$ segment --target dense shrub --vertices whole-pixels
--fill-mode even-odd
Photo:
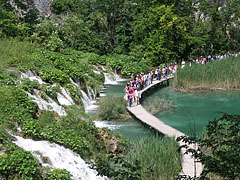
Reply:
[[[71,180],[72,175],[66,170],[64,169],[55,169],[52,171],[48,171],[47,173],[43,174],[45,180]]]
[[[34,88],[35,89],[39,89],[40,87],[40,85],[37,80],[31,81],[30,79],[26,78],[25,78],[21,80],[21,84],[20,87],[26,91],[30,93],[33,93]]]
[[[121,97],[112,97],[108,96],[110,97],[104,97],[100,99],[99,104],[98,115],[100,119],[104,120],[108,120],[119,119],[121,114],[125,114],[127,113],[126,106],[126,101]]]
[[[32,180],[32,179],[36,180],[41,179],[41,174],[39,165],[36,159],[32,156],[30,152],[27,152],[23,150],[19,149],[20,150],[16,150],[4,155],[0,156],[0,174],[7,179],[12,179],[16,178],[20,180]]]

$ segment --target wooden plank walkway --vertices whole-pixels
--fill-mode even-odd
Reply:
[[[177,138],[177,137],[185,135],[185,134],[181,132],[174,128],[167,125],[159,119],[154,116],[147,111],[146,110],[143,106],[139,105],[137,105],[133,103],[133,105],[130,109],[130,107],[127,108],[129,112],[133,114],[139,120],[153,128],[157,131],[161,133],[170,137],[174,137]],[[200,163],[196,163],[194,159],[188,154],[184,154],[185,150],[182,150],[181,152],[183,156],[182,157],[182,169],[180,173],[180,175],[184,175],[192,177],[200,177],[200,175],[203,169],[203,165]],[[150,88],[169,79],[173,78],[174,77],[169,77],[166,79],[164,79],[160,81],[155,80],[152,84],[143,89],[143,90],[139,92],[142,93],[146,91]],[[191,148],[198,148],[197,144],[195,145],[191,145]],[[179,144],[181,146],[185,144],[182,140]]]

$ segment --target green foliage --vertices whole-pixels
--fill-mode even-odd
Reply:
[[[133,72],[136,76],[136,74],[141,74],[139,73],[143,72],[145,73],[149,71],[150,67],[151,66],[149,66],[145,63],[141,61],[142,62],[131,62],[127,64],[124,65],[124,69],[121,74],[122,74],[123,77],[130,77]]]
[[[52,171],[50,171],[46,173],[43,175],[45,180],[61,180],[59,179],[64,180],[71,180],[71,176],[72,176],[67,170],[63,169],[55,169]]]
[[[16,147],[16,145],[11,142],[15,139],[11,137],[13,136],[11,136],[2,129],[0,127],[0,151],[3,152],[8,152],[14,150]]]
[[[239,152],[240,138],[240,115],[231,115],[224,113],[221,117],[212,121],[210,121],[206,129],[206,132],[202,138],[196,139],[188,137],[182,137],[178,138],[178,141],[183,141],[187,142],[191,144],[198,142],[200,147],[196,150],[188,147],[180,147],[187,149],[186,153],[191,153],[198,160],[204,165],[204,169],[202,173],[202,178],[206,178],[209,173],[215,174],[225,179],[238,179],[240,175],[239,168],[240,168],[239,163],[240,157]],[[209,153],[204,153],[202,150],[207,149]]]
[[[172,138],[166,137],[161,138],[163,139],[159,139],[159,137],[152,137],[150,138],[142,138],[136,141],[133,145],[133,146],[128,153],[126,158],[132,165],[137,161],[138,161],[142,168],[138,170],[141,175],[142,180],[143,179],[170,179],[175,176],[180,172],[181,168],[181,156],[180,152],[177,153],[179,147],[178,146],[177,142]]]
[[[0,71],[0,85],[14,85],[15,83],[13,78],[9,76],[5,73],[1,73]]]
[[[108,159],[101,159],[97,161],[97,166],[94,167],[94,169],[96,169],[99,175],[105,175],[110,178],[112,177],[113,178],[117,180],[141,180],[141,175],[139,171],[141,168],[141,164],[137,161],[136,160],[134,164],[129,163],[124,157],[118,156],[116,157],[111,157]]]
[[[105,97],[101,98],[99,102],[98,117],[103,120],[115,120],[120,118],[120,115],[125,114],[127,113],[126,106],[126,101],[121,97],[112,97],[108,96],[110,97]]]
[[[240,87],[239,77],[240,77],[239,69],[240,67],[240,58],[239,56],[237,57],[230,57],[226,59],[224,59],[219,62],[212,62],[208,64],[204,65],[199,64],[189,67],[188,65],[184,68],[178,70],[177,75],[174,79],[173,81],[173,85],[176,89],[195,90],[208,90],[221,88],[226,90],[230,90],[239,89]]]
[[[22,180],[40,180],[41,178],[40,168],[36,159],[32,156],[30,152],[28,152],[21,150],[16,150],[7,154],[0,156],[0,174],[4,177],[8,179],[16,178]]]
[[[30,43],[26,41],[12,40],[0,39],[0,68],[6,68],[10,66],[10,67],[17,63],[22,62],[20,61],[25,61],[29,60],[28,54],[34,51],[36,47],[36,45],[32,43]]]
[[[47,95],[52,98],[52,99],[57,100],[57,92],[58,94],[61,90],[60,91],[60,86],[58,85],[52,86],[54,85],[51,86],[43,84],[41,86],[41,91],[42,89],[44,93],[45,91],[46,95]]]
[[[0,38],[13,37],[17,37],[26,36],[28,33],[29,29],[26,25],[26,24],[21,23],[16,15],[11,12],[8,11],[1,8],[0,15]]]
[[[0,87],[0,110],[1,122],[0,126],[11,129],[16,129],[15,121],[16,122],[20,124],[26,119],[33,117],[36,112],[36,106],[28,98],[26,94],[20,89],[16,87]]]
[[[171,179],[178,174],[181,169],[181,157],[180,153],[176,153],[178,149],[178,143],[173,139],[165,137],[161,140],[157,137],[152,137],[150,138],[145,138],[139,139],[135,142],[133,142],[131,147],[129,148],[129,152],[127,152],[126,156],[111,156],[107,159],[101,159],[96,162],[97,164],[96,170],[97,170],[99,174],[104,175],[111,178],[122,180],[129,179],[133,180],[158,179]]]
[[[30,92],[28,93],[33,93],[33,89],[39,89],[40,85],[37,80],[31,81],[30,79],[26,78],[25,78],[21,80],[21,84],[20,87],[26,91]]]

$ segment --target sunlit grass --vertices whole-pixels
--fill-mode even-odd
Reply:
[[[13,63],[24,61],[26,61],[28,58],[29,53],[33,51],[35,48],[37,46],[29,42],[25,41],[13,40],[15,39],[9,40],[5,39],[1,39],[0,42],[0,68],[6,68],[13,65]]]
[[[240,89],[240,57],[229,57],[231,58],[224,59],[219,62],[219,61],[210,63],[205,65],[197,64],[199,65],[194,65],[191,67],[186,66],[184,69],[179,69],[177,73],[177,75],[173,81],[173,85],[176,89],[195,90],[214,90],[218,89],[223,90],[229,90]]]
[[[178,151],[178,145],[174,138],[164,137],[163,138],[157,137],[144,137],[135,141],[134,144],[127,156],[128,161],[134,163],[136,162],[136,160],[140,163],[142,167],[141,170],[141,178],[145,180],[146,179],[162,180],[173,179],[180,172],[181,168],[181,155]]]

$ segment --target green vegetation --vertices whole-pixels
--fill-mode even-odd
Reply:
[[[106,156],[107,152],[105,143],[97,128],[94,125],[90,118],[81,110],[75,106],[70,106],[67,111],[68,115],[64,117],[60,118],[53,112],[43,111],[37,112],[37,107],[32,101],[28,99],[26,93],[19,88],[14,86],[6,87],[1,86],[0,89],[0,113],[1,121],[0,128],[16,132],[17,124],[22,130],[21,136],[30,137],[37,140],[42,139],[57,143],[66,147],[81,155],[86,161],[90,161],[92,159],[97,159],[102,157],[100,156]],[[0,173],[4,176],[13,176],[17,174],[21,175],[22,170],[17,167],[21,165],[22,159],[26,157],[25,151],[12,149],[11,143],[6,143],[10,138],[2,132],[3,133],[3,137],[1,141],[1,150],[7,154],[0,158],[5,158],[1,165]],[[22,166],[25,170],[29,164],[29,168],[33,166],[37,169],[31,168],[35,173],[29,171],[30,174],[23,174],[23,180],[25,175],[33,178],[38,175],[39,168],[38,164],[31,164],[36,161],[31,154],[31,158],[35,161],[29,162],[32,159],[26,158],[26,167]],[[20,159],[13,162],[11,168],[8,163],[16,156],[14,155],[18,155]],[[113,136],[114,132],[109,132],[109,136]],[[120,138],[124,141],[123,137]],[[9,171],[6,167],[10,168]]]
[[[240,64],[240,57],[230,57],[227,59],[222,60],[219,62],[211,62],[210,64],[202,65],[201,64],[195,65],[191,67],[186,66],[184,69],[180,69],[177,73],[177,75],[174,79],[172,84],[175,89],[180,90],[186,91],[203,90],[214,90],[218,89],[229,90],[236,90],[240,89],[240,80],[239,82],[240,74],[240,70],[239,72]]]
[[[65,0],[54,0],[49,8],[53,14],[52,18],[39,17],[40,12],[36,9],[32,1],[13,0],[10,4],[8,0],[0,0],[0,117],[1,121],[0,128],[16,132],[16,127],[20,126],[22,130],[22,136],[48,140],[65,146],[80,154],[86,160],[94,159],[101,168],[103,173],[118,179],[141,179],[142,175],[148,179],[154,178],[148,167],[138,164],[142,159],[135,160],[117,155],[113,158],[107,159],[106,143],[98,129],[94,125],[90,118],[80,109],[83,105],[80,90],[71,81],[79,82],[82,89],[86,92],[89,86],[98,94],[103,85],[104,79],[104,73],[98,74],[93,72],[93,65],[104,66],[107,70],[111,69],[115,70],[124,77],[128,77],[133,73],[147,72],[150,67],[158,66],[163,63],[177,61],[182,58],[195,57],[208,54],[222,54],[229,51],[239,51],[240,40],[239,30],[240,0],[229,1],[183,0],[158,1],[132,0],[123,0],[115,1],[103,0],[89,1]],[[179,70],[174,87],[190,89],[200,85],[200,89],[208,88],[239,89],[239,58],[202,66],[196,66]],[[0,131],[1,140],[0,147],[6,153],[0,156],[1,160],[0,174],[9,179],[17,178],[22,179],[32,178],[37,179],[70,179],[69,173],[63,170],[57,170],[43,174],[36,161],[30,154],[14,146],[4,131]],[[34,89],[40,90],[43,98],[48,96],[55,100],[60,89],[60,85],[68,89],[73,99],[78,106],[72,106],[67,109],[68,115],[62,118],[51,112],[40,111],[34,103],[30,101],[24,91],[33,93]],[[104,119],[116,119],[126,113],[125,102],[119,99],[110,99],[100,103],[100,109],[99,118]],[[32,71],[42,78],[47,84],[41,85],[37,82],[24,79],[19,80],[20,72]],[[119,153],[128,151],[124,147],[126,140],[122,137],[115,135],[122,143]],[[150,142],[149,146],[153,155],[157,146]],[[170,178],[177,172],[173,170],[170,175],[164,174],[161,178]],[[113,137],[113,133],[103,129],[103,135],[106,131],[109,139]],[[142,140],[138,143],[140,148],[149,148],[139,145],[146,141]],[[155,166],[160,169],[161,165]]]
[[[125,157],[111,157],[106,161],[100,161],[97,167],[98,172],[101,174],[103,173],[109,177],[113,177],[117,180],[133,179],[138,180],[154,179],[159,180],[166,179],[171,179],[178,174],[181,168],[181,157],[180,153],[177,153],[178,145],[176,141],[172,138],[164,137],[161,139],[158,137],[153,137],[149,138],[141,138],[131,144],[130,150]]]
[[[210,121],[207,127],[206,132],[202,138],[198,139],[191,138],[187,137],[181,137],[177,140],[183,140],[186,142],[193,143],[198,142],[200,147],[197,151],[188,147],[181,147],[186,148],[188,153],[192,153],[197,159],[203,163],[204,167],[202,174],[202,178],[214,176],[215,174],[215,177],[219,176],[224,179],[239,179],[240,175],[239,169],[240,167],[239,163],[240,157],[239,151],[240,141],[240,115],[235,115],[223,114],[220,118]]]
[[[114,120],[125,119],[130,116],[129,115],[127,110],[126,107],[127,102],[121,97],[115,97],[107,96],[109,97],[104,97],[100,99],[99,103],[98,116],[101,120]]]
[[[137,161],[141,164],[142,168],[140,169],[141,179],[154,179],[158,180],[163,179],[171,179],[177,175],[181,169],[181,157],[180,153],[177,153],[178,148],[178,144],[177,143],[173,138],[165,137],[164,136],[161,140],[159,137],[153,137],[149,138],[143,138],[134,143],[133,147],[130,150],[126,158],[133,164]]]

